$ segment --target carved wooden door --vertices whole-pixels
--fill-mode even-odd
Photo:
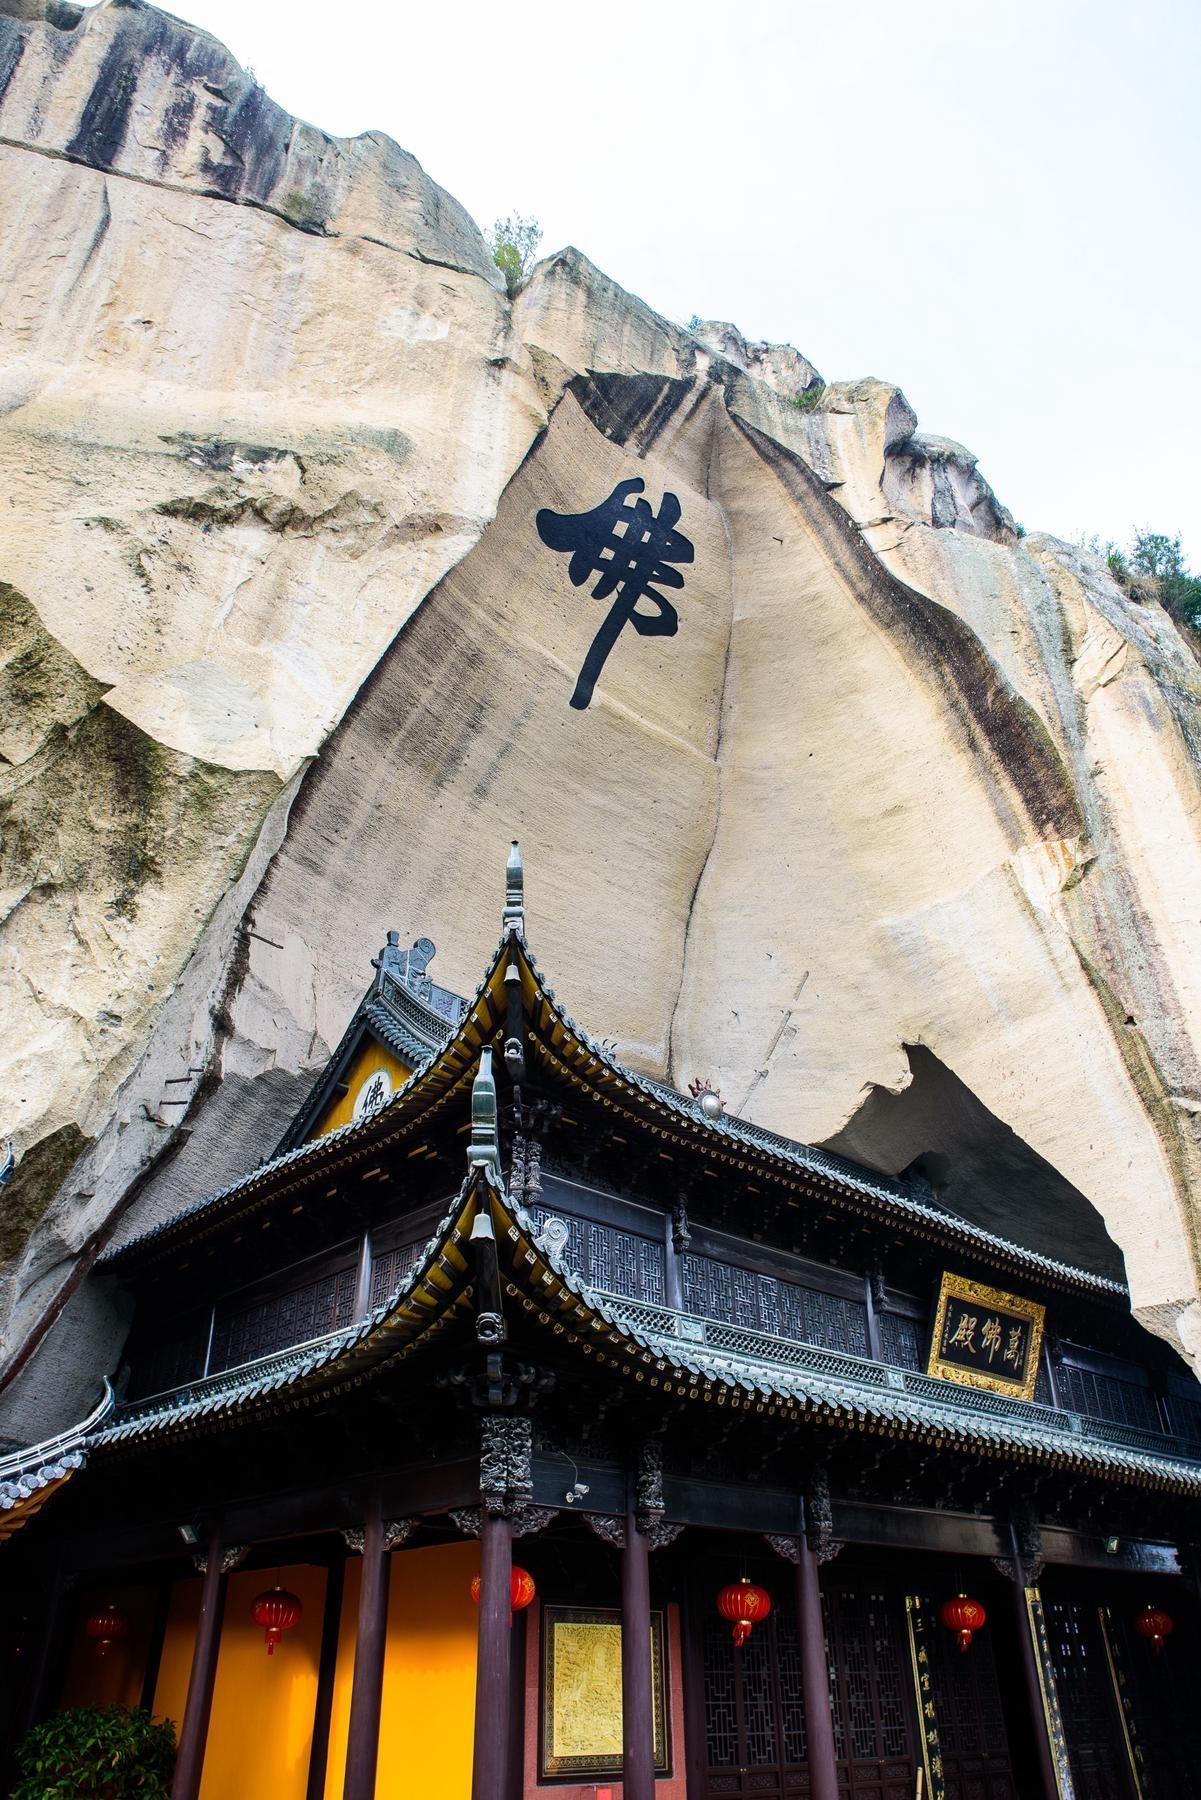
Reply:
[[[1143,1800],[1173,1800],[1201,1791],[1201,1708],[1197,1707],[1201,1684],[1195,1616],[1173,1600],[1167,1609],[1178,1614],[1176,1631],[1157,1656],[1151,1644],[1136,1633],[1134,1623],[1143,1595],[1109,1606],[1107,1620],[1116,1672],[1123,1683],[1130,1712],[1130,1735],[1139,1763]]]
[[[705,1800],[789,1800],[809,1794],[803,1702],[795,1614],[777,1599],[770,1618],[755,1627],[747,1643],[735,1650],[729,1623],[707,1607],[704,1614],[703,1675],[705,1742]]]
[[[799,1800],[810,1793],[803,1695],[795,1612],[786,1585],[774,1587],[773,1612],[739,1651],[733,1648],[729,1626],[706,1606],[703,1647],[705,1753],[704,1800]],[[826,1600],[827,1647],[841,1800],[912,1800],[916,1770],[903,1596],[871,1583],[837,1587]]]
[[[941,1625],[930,1633],[931,1666],[947,1800],[1015,1800],[1016,1793],[991,1629],[976,1633],[968,1653],[960,1653],[956,1638]]]
[[[1134,1800],[1128,1754],[1097,1606],[1081,1598],[1049,1598],[1044,1592],[1043,1601],[1049,1643],[1073,1779],[1079,1800]]]
[[[865,1580],[841,1583],[833,1572],[825,1598],[827,1652],[841,1800],[913,1800],[917,1764],[903,1596],[879,1581]]]

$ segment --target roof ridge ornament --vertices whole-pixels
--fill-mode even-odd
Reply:
[[[481,1050],[479,1068],[472,1085],[471,1104],[471,1137],[468,1153],[469,1168],[486,1170],[499,1184],[500,1173],[497,1094],[492,1066],[492,1051],[489,1046]]]
[[[370,960],[376,972],[375,991],[382,991],[385,976],[390,975],[400,984],[422,996],[433,987],[428,974],[428,966],[436,954],[436,945],[427,937],[418,937],[408,951],[400,949],[400,933],[394,929],[388,929],[387,940],[377,956]]]
[[[519,840],[512,840],[506,867],[506,884],[505,903],[502,922],[502,934],[506,936],[514,933],[524,935],[525,929],[524,904],[524,872],[520,849]]]
[[[692,1080],[689,1084],[689,1093],[697,1103],[697,1107],[702,1116],[710,1122],[715,1122],[723,1116],[725,1109],[724,1099],[716,1085],[709,1076]]]

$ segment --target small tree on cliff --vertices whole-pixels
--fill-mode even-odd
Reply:
[[[1140,529],[1135,535],[1127,559],[1131,576],[1144,578],[1154,583],[1157,597],[1172,617],[1195,633],[1201,633],[1201,578],[1189,571],[1185,559],[1180,535],[1172,536]]]
[[[494,262],[503,274],[508,294],[512,297],[533,266],[542,238],[541,227],[535,218],[514,213],[503,220],[498,220],[493,226],[488,240]]]
[[[1158,599],[1174,620],[1196,638],[1201,637],[1201,577],[1188,570],[1180,536],[1142,529],[1137,531],[1128,549],[1123,550],[1112,542],[1102,542],[1097,536],[1081,538],[1082,547],[1104,557],[1113,576],[1136,599]]]

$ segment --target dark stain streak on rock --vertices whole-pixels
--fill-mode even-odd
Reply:
[[[162,441],[174,447],[178,446],[190,462],[214,471],[229,472],[236,461],[259,467],[284,461],[293,452],[283,448],[232,441],[208,439],[185,433],[163,436]]]
[[[123,146],[128,132],[131,108],[138,82],[138,62],[119,31],[108,50],[81,114],[79,128],[67,146],[67,155],[106,170],[113,168]]]
[[[1086,828],[1073,784],[1047,730],[1032,707],[1009,686],[970,627],[955,614],[893,577],[863,543],[853,522],[825,492],[821,482],[798,457],[733,412],[734,425],[779,477],[850,587],[883,628],[907,641],[913,665],[923,679],[937,686],[947,711],[961,722],[966,737],[986,768],[991,764],[1006,776],[1039,836],[1055,839],[1086,835]]]
[[[165,114],[161,128],[165,163],[169,161],[168,152],[184,144],[190,129],[195,110],[196,96],[192,89],[181,89],[173,99]]]
[[[594,375],[576,378],[571,385],[571,389],[589,420],[607,439],[644,455],[654,444],[694,386],[692,378],[674,378],[651,374],[630,375]]]
[[[2,98],[21,61],[24,50],[24,40],[11,21],[0,19],[0,98]]]
[[[107,181],[102,181],[101,187],[100,206],[96,224],[77,272],[72,281],[70,291],[75,291],[100,248],[111,224],[112,215],[108,195]]]
[[[236,102],[224,108],[215,104],[209,108],[209,125],[229,151],[232,161],[210,162],[207,169],[224,198],[250,198],[263,202],[269,198],[284,169],[290,119],[255,82],[249,82]]]

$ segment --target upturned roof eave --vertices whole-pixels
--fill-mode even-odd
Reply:
[[[572,1269],[538,1243],[536,1227],[494,1168],[476,1168],[468,1176],[420,1258],[389,1298],[364,1320],[315,1343],[191,1385],[161,1399],[119,1409],[80,1443],[85,1452],[109,1451],[225,1427],[283,1406],[311,1403],[352,1382],[376,1379],[473,1308],[473,1282],[468,1242],[477,1209],[486,1204],[491,1213],[511,1325],[515,1303],[532,1328],[616,1376],[661,1392],[664,1401],[690,1397],[835,1429],[973,1450],[996,1458],[1064,1468],[1192,1496],[1201,1495],[1201,1462],[1148,1449],[1125,1448],[1043,1416],[1047,1409],[1031,1405],[1027,1419],[1013,1403],[1001,1414],[982,1413],[978,1396],[945,1383],[947,1394],[936,1399],[893,1388],[883,1367],[819,1350],[805,1351],[814,1367],[786,1367],[721,1353],[630,1316],[655,1310],[598,1294]],[[869,1388],[868,1375],[884,1384]]]
[[[451,1029],[443,1044],[414,1069],[403,1085],[377,1110],[273,1156],[257,1168],[98,1258],[97,1268],[127,1268],[178,1243],[203,1235],[243,1213],[243,1202],[257,1203],[295,1191],[312,1180],[326,1180],[384,1150],[411,1133],[455,1092],[466,1087],[483,1041],[480,1015],[490,999],[501,1003],[495,1015],[484,1028],[490,1037],[503,1014],[503,993],[500,989],[508,942],[502,940],[458,1026]]]
[[[276,1402],[290,1407],[375,1374],[383,1364],[392,1364],[445,1327],[460,1312],[470,1293],[470,1270],[465,1246],[480,1198],[482,1175],[470,1173],[420,1256],[393,1291],[364,1318],[314,1341],[121,1408],[86,1440],[88,1450],[107,1450],[153,1438],[174,1438],[269,1410]]]

